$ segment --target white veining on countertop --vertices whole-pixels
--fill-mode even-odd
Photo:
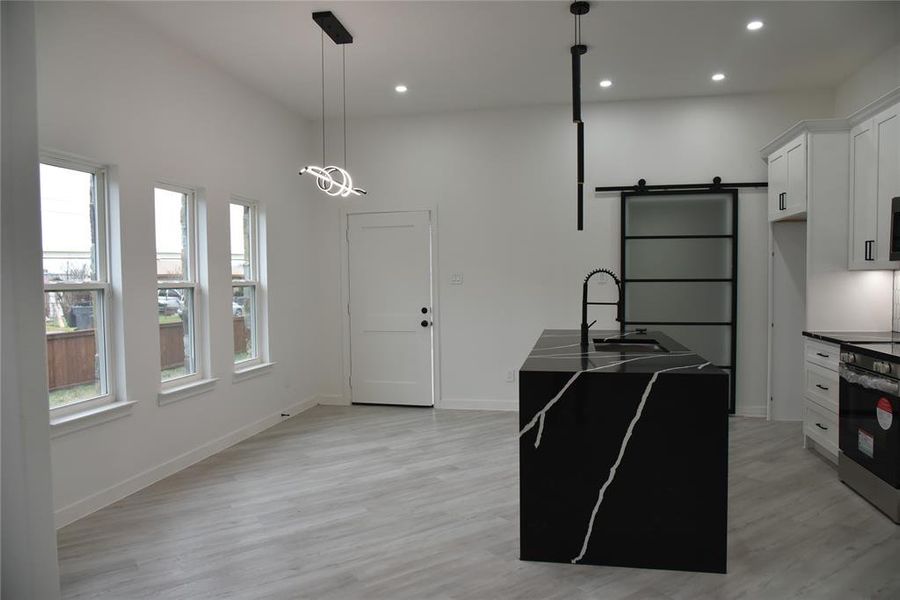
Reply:
[[[545,417],[550,408],[557,402],[578,377],[584,373],[592,372],[613,367],[640,360],[645,360],[653,358],[679,357],[696,355],[696,352],[685,352],[681,353],[675,353],[661,354],[657,353],[623,360],[582,370],[575,372],[559,392],[539,411],[534,416],[529,423],[524,426],[519,433],[520,438],[537,424],[539,425],[537,435],[534,444],[535,448],[539,447],[544,426]],[[663,371],[659,371],[653,375],[654,380],[658,373]],[[685,367],[674,367],[677,368],[687,368]]]
[[[610,469],[607,479],[599,490],[598,497],[592,511],[580,553],[570,561],[574,564],[578,563],[584,556],[591,537],[595,519],[607,489],[613,481],[635,427],[641,416],[653,386],[660,374],[677,370],[692,368],[702,369],[711,363],[706,363],[668,368],[657,371],[653,373],[643,393],[634,416],[631,421],[626,431],[616,460]]]

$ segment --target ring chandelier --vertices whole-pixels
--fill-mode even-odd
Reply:
[[[321,38],[322,102],[322,145],[323,165],[325,164],[325,76],[324,53],[324,34],[327,33],[334,43],[342,46],[342,79],[343,109],[343,139],[344,167],[334,165],[325,166],[309,165],[300,170],[299,175],[309,174],[316,178],[316,186],[328,196],[346,198],[352,195],[364,195],[368,193],[363,189],[354,187],[352,178],[347,169],[347,130],[346,107],[346,45],[353,43],[353,37],[332,12],[328,11],[312,13],[313,20],[322,28]]]

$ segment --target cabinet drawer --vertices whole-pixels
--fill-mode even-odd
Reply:
[[[837,412],[836,414],[807,399],[805,408],[804,427],[806,436],[812,439],[835,457],[838,453],[838,419]]]
[[[837,345],[810,339],[805,340],[805,353],[806,361],[836,372],[838,371],[839,355],[839,346]]]
[[[807,362],[805,370],[805,396],[809,399],[821,405],[825,408],[836,413],[838,412],[839,387],[839,377],[837,373],[818,365]]]

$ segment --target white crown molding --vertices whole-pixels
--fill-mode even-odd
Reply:
[[[848,116],[844,118],[802,120],[780,134],[760,150],[761,157],[765,161],[769,154],[775,151],[788,142],[804,132],[828,132],[848,130],[861,122],[883,110],[900,102],[900,86]]]

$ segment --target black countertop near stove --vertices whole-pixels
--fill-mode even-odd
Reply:
[[[887,331],[871,332],[854,332],[850,331],[838,332],[810,331],[802,331],[804,336],[815,339],[836,344],[894,343],[895,344],[900,344],[900,332]]]
[[[870,356],[877,359],[884,360],[896,363],[900,363],[900,342],[881,342],[877,343],[846,343],[841,345],[842,349]]]
[[[648,331],[643,333],[627,332],[623,338],[618,331],[590,330],[589,335],[590,344],[587,352],[582,352],[580,346],[580,332],[576,330],[547,329],[543,331],[529,355],[520,368],[520,372],[542,372],[575,373],[587,370],[599,374],[626,373],[651,374],[664,369],[686,367],[709,362],[668,336],[657,331]],[[633,344],[632,348],[598,351],[594,345],[593,340],[621,341],[624,345]],[[679,373],[703,375],[725,373],[720,369],[706,363],[702,369],[687,369]],[[639,343],[654,340],[668,352],[650,352]]]

